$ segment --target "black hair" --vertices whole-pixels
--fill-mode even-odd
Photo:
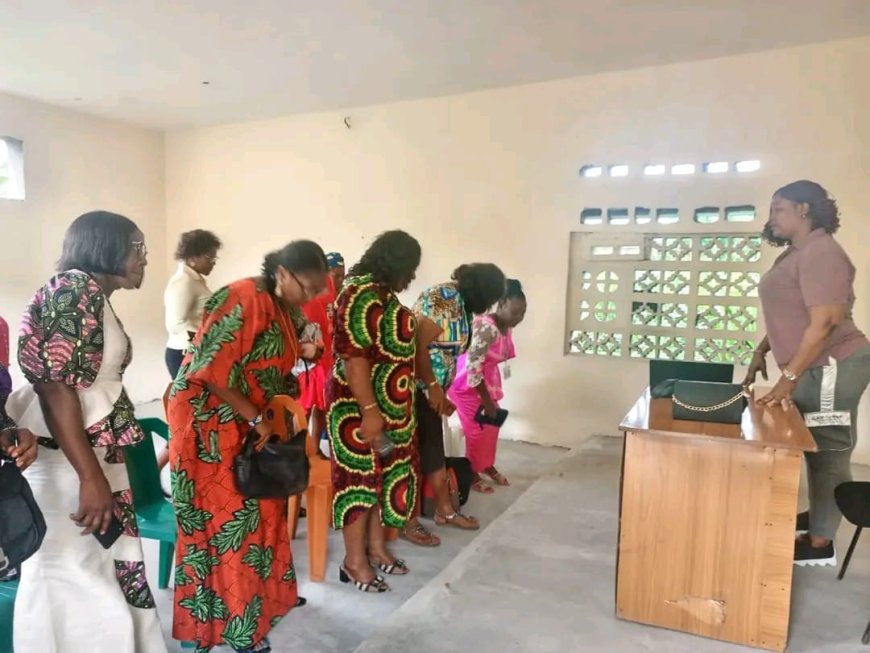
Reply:
[[[222,243],[218,237],[210,231],[200,229],[196,229],[181,234],[175,253],[175,259],[181,261],[194,257],[205,255],[222,248]]]
[[[92,274],[103,274],[122,276],[126,274],[126,265],[138,228],[134,222],[125,216],[105,211],[92,211],[84,214],[75,219],[66,231],[63,242],[61,257],[57,264],[58,271],[77,269]]]
[[[309,240],[297,240],[290,243],[281,249],[271,252],[265,256],[261,270],[268,292],[274,292],[276,285],[276,271],[279,265],[292,273],[299,274],[313,272],[327,272],[327,264],[325,255],[319,244]]]
[[[797,204],[808,204],[808,215],[813,230],[823,229],[829,234],[834,234],[840,227],[840,214],[836,201],[825,188],[815,182],[807,180],[800,180],[786,185],[777,190],[773,195]],[[763,238],[773,245],[778,247],[790,244],[790,240],[775,236],[768,221],[762,232]]]
[[[520,280],[507,278],[505,284],[505,291],[500,301],[502,304],[515,299],[517,300],[526,301],[526,297],[523,290]]]
[[[406,232],[399,230],[393,230],[382,233],[372,242],[359,261],[348,271],[348,276],[358,276],[370,274],[375,283],[395,289],[402,283],[410,280],[419,265],[421,258],[421,247],[418,241]]]
[[[456,282],[457,288],[465,303],[467,310],[474,314],[482,314],[505,295],[505,277],[503,273],[496,265],[489,263],[474,263],[461,265],[453,272],[452,279]]]

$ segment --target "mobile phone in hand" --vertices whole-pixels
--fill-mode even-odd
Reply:
[[[95,531],[93,535],[103,547],[103,548],[108,550],[118,539],[122,535],[124,527],[120,520],[114,515],[113,515],[108,528],[104,535],[99,531]]]

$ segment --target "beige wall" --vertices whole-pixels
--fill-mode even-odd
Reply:
[[[646,382],[644,362],[563,356],[569,232],[578,228],[579,210],[588,205],[679,205],[687,208],[712,203],[756,201],[764,212],[770,192],[784,182],[804,177],[818,180],[837,194],[845,218],[840,238],[858,265],[858,321],[870,330],[870,228],[867,221],[870,124],[870,92],[865,80],[870,38],[788,50],[433,99],[173,133],[166,138],[168,243],[182,230],[197,226],[214,228],[227,244],[215,274],[214,284],[255,272],[263,252],[296,237],[311,237],[355,260],[374,233],[393,227],[405,228],[423,242],[424,258],[417,285],[405,297],[409,302],[424,284],[445,280],[454,266],[466,260],[493,260],[526,285],[531,304],[528,319],[516,332],[519,357],[507,390],[507,405],[515,412],[506,435],[544,443],[572,445],[593,433],[610,433]],[[747,179],[720,178],[580,180],[576,169],[585,162],[693,162],[761,158],[763,173]],[[864,410],[861,456],[870,461],[870,410]],[[351,115],[351,130],[342,123],[344,115]]]
[[[134,401],[152,398],[160,393],[156,389],[167,381],[163,362],[162,289],[167,277],[166,256],[163,137],[159,134],[0,94],[0,135],[14,136],[24,141],[26,201],[0,200],[0,218],[4,245],[0,259],[0,313],[9,323],[13,342],[11,358],[15,359],[15,338],[23,309],[35,290],[48,279],[60,254],[63,232],[75,217],[89,210],[104,209],[126,214],[143,229],[150,254],[144,287],[138,291],[118,291],[111,300],[134,343],[135,357],[126,377],[128,390]],[[15,385],[22,381],[17,369],[13,366]]]

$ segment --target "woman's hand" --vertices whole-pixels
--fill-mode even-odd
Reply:
[[[497,416],[497,412],[498,408],[494,401],[490,398],[482,401],[482,405],[484,410],[484,414],[489,418],[493,419]]]
[[[255,443],[255,449],[259,451],[262,450],[275,434],[274,430],[271,425],[265,421],[262,421],[254,427],[254,431],[258,437],[257,441]]]
[[[743,385],[746,389],[755,382],[757,374],[761,372],[763,380],[768,381],[768,375],[766,361],[766,355],[758,351],[753,354]]]
[[[23,470],[30,466],[37,458],[38,449],[35,435],[28,429],[14,427],[5,429],[0,434],[0,449],[8,456],[14,459],[18,468]]]
[[[100,475],[80,481],[80,491],[78,512],[69,516],[77,525],[83,528],[82,535],[87,535],[96,532],[104,533],[108,530],[113,514],[113,496],[109,484],[104,475]]]
[[[308,361],[315,361],[320,359],[323,354],[323,347],[313,342],[300,343],[300,350],[299,357]]]
[[[786,410],[792,408],[794,403],[791,397],[797,384],[782,376],[771,391],[766,395],[757,400],[757,405],[772,406],[778,406]]]
[[[385,424],[382,416],[378,410],[373,408],[363,412],[359,433],[361,439],[368,444],[374,449],[378,447],[384,432]]]

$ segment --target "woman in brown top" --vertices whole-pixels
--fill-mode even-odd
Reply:
[[[772,199],[769,220],[762,234],[774,247],[788,246],[761,280],[760,297],[768,333],[755,352],[745,383],[753,382],[759,370],[767,380],[766,355],[770,351],[782,374],[772,391],[757,402],[786,410],[798,407],[817,444],[819,452],[806,454],[810,510],[797,516],[796,565],[837,565],[833,540],[842,517],[833,498],[837,485],[852,480],[850,462],[857,436],[857,407],[870,378],[870,342],[852,320],[855,269],[846,253],[832,236],[840,225],[837,204],[818,183],[800,180],[777,190]]]

